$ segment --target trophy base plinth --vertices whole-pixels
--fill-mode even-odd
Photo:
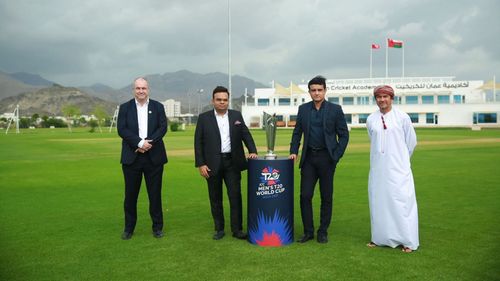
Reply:
[[[277,159],[277,155],[275,154],[266,154],[264,157],[265,160],[273,160]]]

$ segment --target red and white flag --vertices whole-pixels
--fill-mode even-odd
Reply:
[[[388,41],[388,47],[391,48],[402,48],[403,46],[403,42],[399,40],[394,40],[389,38],[387,39]]]
[[[372,44],[371,47],[373,49],[380,49],[380,45],[376,44]]]

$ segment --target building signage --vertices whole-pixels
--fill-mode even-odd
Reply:
[[[429,89],[433,90],[438,89],[444,89],[469,88],[469,81],[449,81],[447,82],[433,82],[411,83],[394,83],[390,85],[397,89],[404,90],[411,89],[409,90],[418,89]],[[342,91],[365,90],[372,90],[379,85],[367,84],[361,84],[343,85],[327,84],[327,91]]]

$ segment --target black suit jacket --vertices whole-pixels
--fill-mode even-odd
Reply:
[[[214,110],[210,110],[199,115],[195,133],[194,145],[195,151],[195,166],[198,167],[206,164],[211,170],[210,175],[217,174],[221,159],[221,140],[220,133],[215,115]],[[256,147],[253,139],[244,121],[240,112],[233,110],[228,110],[229,128],[230,132],[231,148],[232,164],[241,171],[247,169],[247,160],[244,151],[242,141],[250,153],[257,153]]]
[[[117,131],[122,140],[121,164],[132,164],[135,160],[137,156],[136,150],[140,141],[136,104],[134,99],[131,100],[121,105],[120,106],[117,123]],[[160,102],[149,99],[148,110],[148,130],[147,139],[151,140],[152,148],[147,152],[153,164],[158,165],[164,164],[168,161],[164,143],[162,138],[167,133],[167,120],[164,107]]]
[[[341,106],[329,102],[325,100],[325,104],[323,118],[323,124],[325,141],[330,157],[336,164],[343,155],[347,146],[349,138],[349,133],[346,121]],[[302,167],[303,163],[306,158],[309,138],[310,118],[310,111],[314,105],[313,101],[300,105],[299,108],[296,123],[292,136],[290,147],[290,154],[298,154],[302,134],[304,134],[304,143],[302,149],[302,153],[299,167]]]

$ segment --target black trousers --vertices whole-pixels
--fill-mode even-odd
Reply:
[[[222,185],[224,180],[227,189],[227,193],[229,200],[230,210],[231,232],[242,231],[242,209],[241,186],[241,172],[232,165],[230,156],[225,157],[222,157],[218,173],[210,176],[207,180],[210,203],[212,216],[214,221],[215,231],[219,231],[224,230],[225,222],[224,222],[223,199],[223,194]]]
[[[336,164],[333,161],[329,155],[327,149],[318,151],[308,150],[306,158],[301,169],[300,198],[301,215],[305,234],[314,234],[313,212],[312,201],[316,184],[319,178],[320,193],[321,195],[320,222],[318,233],[326,234],[331,221],[333,201],[333,181]]]
[[[125,182],[125,197],[124,201],[125,223],[125,227],[124,231],[133,232],[137,221],[137,202],[143,175],[145,179],[149,200],[149,211],[152,221],[152,227],[153,231],[159,230],[163,230],[163,219],[161,195],[163,168],[164,164],[158,165],[153,165],[147,154],[139,154],[133,164],[127,165],[123,164],[122,166]]]

